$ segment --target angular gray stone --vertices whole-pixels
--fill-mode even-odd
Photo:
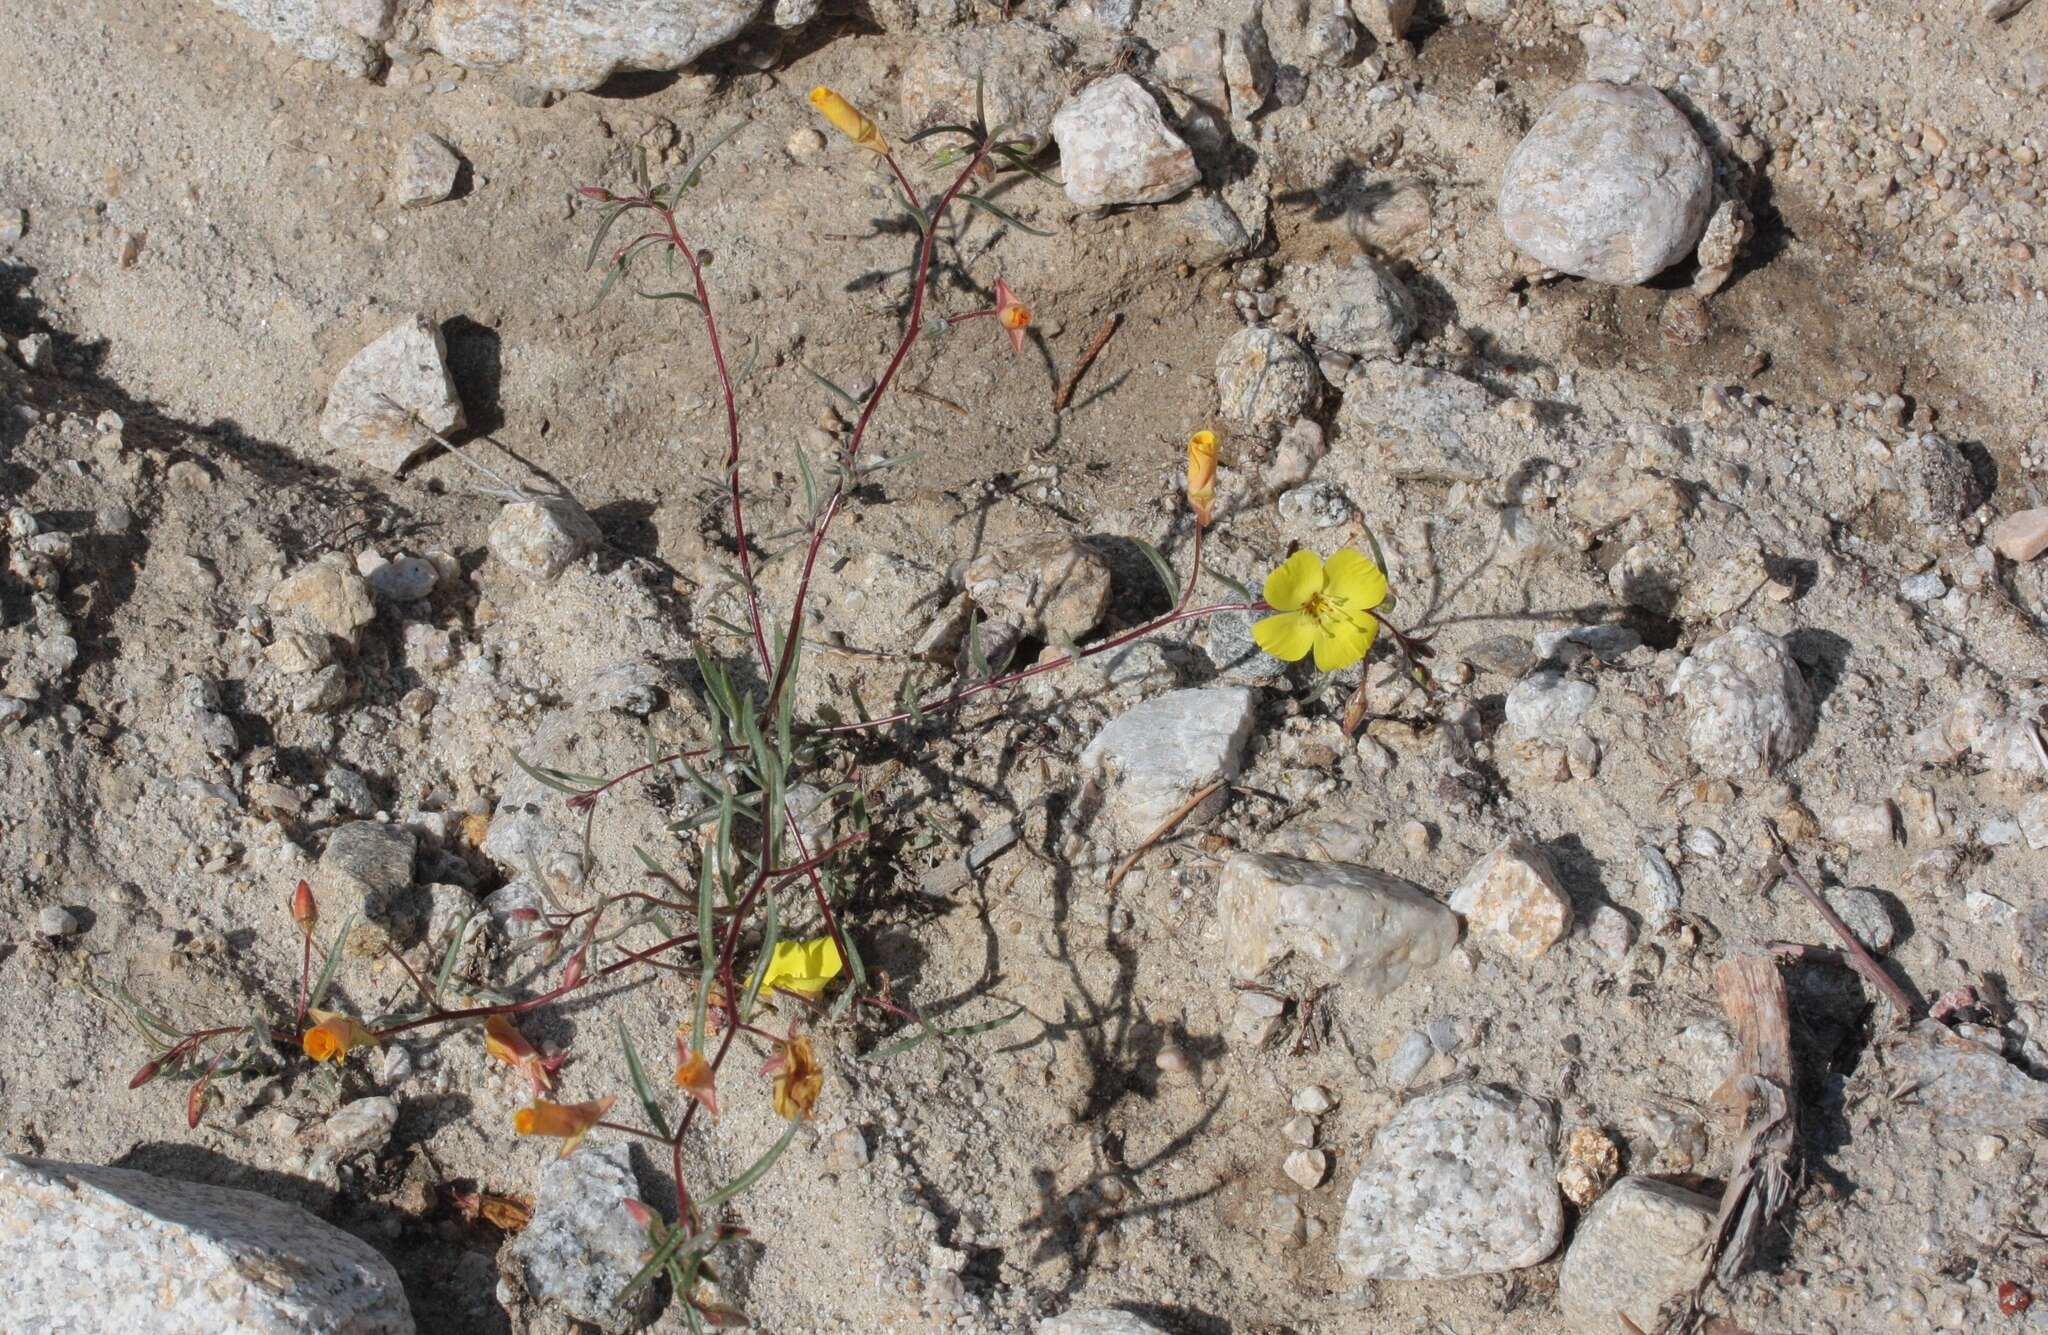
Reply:
[[[2048,1083],[2033,1078],[1992,1048],[1956,1033],[1931,1018],[1880,1047],[1886,1068],[1895,1081],[1913,1086],[1913,1106],[1923,1110],[1943,1133],[2022,1131],[2031,1122],[2048,1116]]]
[[[1285,287],[1294,305],[1304,313],[1306,325],[1318,348],[1336,350],[1360,358],[1397,358],[1414,332],[1417,317],[1413,299],[1398,277],[1378,262],[1362,255],[1343,268],[1329,265],[1290,266]]]
[[[1059,145],[1065,192],[1070,202],[1081,207],[1162,203],[1186,191],[1201,179],[1191,149],[1168,127],[1152,95],[1128,75],[1116,74],[1088,86],[1062,106],[1052,120],[1052,132]]]
[[[1263,108],[1273,91],[1276,67],[1259,7],[1255,4],[1248,20],[1226,32],[1222,61],[1223,76],[1229,95],[1229,113],[1234,119],[1247,120]]]
[[[353,1100],[328,1117],[323,1127],[323,1134],[337,1162],[365,1154],[374,1155],[387,1145],[398,1118],[398,1105],[389,1097],[377,1096]]]
[[[1563,1233],[1562,1201],[1555,1182],[1554,1119],[1546,1106],[1516,1091],[1467,1084],[1425,1095],[1403,1106],[1375,1137],[1369,1157],[1350,1189],[1337,1242],[1337,1258],[1345,1274],[1364,1279],[1445,1279],[1509,1271],[1539,1264],[1555,1250]]]
[[[1216,380],[1222,416],[1258,429],[1277,428],[1312,408],[1319,395],[1320,379],[1314,361],[1298,343],[1275,330],[1263,327],[1242,329],[1225,342],[1216,359]]]
[[[493,557],[534,582],[551,582],[602,541],[601,532],[583,509],[567,497],[547,497],[505,504],[489,530],[487,542]]]
[[[1629,1176],[1616,1181],[1590,1208],[1577,1228],[1559,1272],[1559,1304],[1579,1330],[1622,1330],[1617,1316],[1625,1315],[1643,1332],[1662,1328],[1657,1312],[1664,1302],[1692,1292],[1708,1273],[1719,1200],[1673,1184],[1647,1177]]]
[[[1227,110],[1229,101],[1228,88],[1223,75],[1224,38],[1219,31],[1206,28],[1161,48],[1154,65],[1155,75],[1168,86],[1213,109]]]
[[[983,104],[990,129],[1005,131],[1006,137],[1035,140],[1048,133],[1066,86],[1060,76],[1072,53],[1072,44],[1063,36],[1035,22],[1020,20],[946,34],[919,47],[905,63],[901,78],[901,104],[906,128],[913,131],[937,123],[971,124],[976,110],[977,77],[983,77]]]
[[[363,572],[373,594],[387,601],[402,603],[418,601],[432,593],[439,580],[439,570],[430,562],[418,556],[402,555],[392,560],[378,562]]]
[[[1542,670],[1530,674],[1512,687],[1506,698],[1505,713],[1507,725],[1517,736],[1528,739],[1557,740],[1568,738],[1578,727],[1581,720],[1596,698],[1597,690],[1593,684],[1573,679],[1558,671]]]
[[[1126,1312],[1110,1309],[1072,1310],[1062,1315],[1041,1320],[1034,1329],[1034,1335],[1167,1335],[1165,1328]]]
[[[626,1145],[587,1143],[569,1156],[551,1159],[541,1171],[532,1220],[501,1254],[501,1268],[537,1302],[570,1318],[611,1331],[635,1329],[653,1317],[657,1300],[656,1286],[648,1286],[622,1309],[617,1299],[639,1270],[649,1245],[648,1234],[623,1203],[640,1195]]]
[[[1456,944],[1459,930],[1457,916],[1413,883],[1354,864],[1318,861],[1276,854],[1238,853],[1226,863],[1218,890],[1217,913],[1227,967],[1239,979],[1251,979],[1292,954],[1307,957],[1366,997],[1384,997],[1414,973],[1434,967]]]
[[[1895,461],[1913,522],[1925,525],[1950,525],[1973,506],[1978,484],[1970,462],[1955,445],[1940,434],[1931,432],[1912,435],[1898,447]]]
[[[968,564],[961,578],[968,596],[985,616],[1012,623],[1026,636],[1077,639],[1095,627],[1109,607],[1113,572],[1101,553],[1087,542],[1056,533],[1009,543],[984,551]]]
[[[417,907],[411,894],[418,839],[412,831],[397,825],[364,820],[339,825],[330,834],[311,881],[325,916],[339,921],[355,915],[348,942],[349,952],[361,956],[381,954],[387,945],[402,945],[417,927]]]
[[[445,435],[465,425],[465,415],[448,366],[446,344],[438,327],[422,315],[411,315],[362,349],[343,368],[331,385],[319,429],[324,440],[358,465],[385,472],[397,472],[418,453],[434,443],[422,426]]]
[[[335,66],[345,76],[366,78],[380,66],[382,55],[377,40],[353,30],[349,22],[363,0],[338,5],[332,0],[215,0],[216,6],[234,14],[272,40],[306,58]],[[392,6],[391,0],[377,0],[388,11]]]
[[[1519,251],[1555,270],[1616,285],[1641,284],[1684,257],[1701,237],[1713,200],[1713,162],[1688,121],[1660,92],[1648,86],[1587,82],[1561,93],[1546,109],[1511,156],[1499,189],[1499,216],[1504,232]]]
[[[1862,888],[1830,887],[1823,892],[1826,900],[1860,943],[1877,955],[1886,954],[1897,941],[1897,930],[1883,897],[1875,891]]]
[[[1544,448],[1542,435],[1500,416],[1494,396],[1482,385],[1453,373],[1382,360],[1366,363],[1353,374],[1338,414],[1340,442],[1366,454],[1366,463],[1400,480],[1486,483],[1511,475],[1529,451]]]
[[[1100,780],[1104,790],[1102,814],[1117,834],[1130,843],[1146,837],[1189,797],[1211,783],[1236,777],[1255,719],[1252,693],[1243,687],[1174,690],[1142,702],[1107,723],[1084,750],[1077,765],[1083,774]],[[1184,828],[1197,824],[1202,813],[1190,813]],[[1220,792],[1209,800],[1220,808],[1224,795]]]
[[[400,151],[394,169],[394,197],[401,208],[418,208],[447,200],[454,193],[461,166],[461,159],[447,143],[431,133],[422,132],[414,135]]]
[[[397,1273],[371,1246],[297,1208],[259,1194],[164,1178],[129,1170],[11,1156],[0,1158],[0,1264],[8,1274],[7,1326],[22,1331],[240,1332],[249,1335],[410,1335],[414,1326]]]
[[[1753,628],[1739,626],[1697,650],[1681,664],[1669,688],[1686,710],[1688,747],[1695,765],[1711,776],[1732,779],[1769,775],[1802,752],[1811,740],[1815,719],[1813,698],[1799,667],[1781,639]]]
[[[368,585],[340,553],[328,553],[285,578],[269,592],[265,606],[280,633],[295,631],[316,636],[330,636],[353,649],[358,645],[361,630],[375,620],[376,608]]]

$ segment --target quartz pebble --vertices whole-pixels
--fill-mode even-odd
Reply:
[[[1283,1170],[1287,1176],[1305,1189],[1313,1189],[1320,1186],[1328,1174],[1330,1156],[1321,1149],[1307,1148],[1290,1152],[1283,1160]]]
[[[1082,752],[1078,769],[1097,778],[1104,788],[1103,815],[1127,842],[1146,837],[1195,792],[1215,782],[1236,777],[1256,718],[1251,691],[1238,687],[1176,690],[1145,700],[1107,723]],[[1200,813],[1190,813],[1182,828],[1196,825]],[[1219,808],[1224,797],[1220,791],[1212,799]]]
[[[1319,394],[1319,374],[1313,361],[1297,342],[1271,328],[1257,327],[1242,330],[1226,341],[1216,360],[1216,381],[1223,416],[1257,429],[1275,429],[1313,407]]]
[[[1060,108],[1051,121],[1053,137],[1058,141],[1065,192],[1070,202],[1081,207],[1163,203],[1196,185],[1201,178],[1190,147],[1168,127],[1152,95],[1130,75],[1115,74],[1089,85]]]
[[[358,352],[343,368],[331,385],[319,427],[323,440],[355,462],[378,471],[394,473],[434,442],[429,432],[450,433],[465,425],[464,411],[448,366],[446,344],[440,329],[424,315],[409,316]]]
[[[1555,1124],[1546,1106],[1516,1091],[1465,1083],[1422,1096],[1403,1106],[1375,1137],[1369,1157],[1350,1189],[1337,1244],[1339,1266],[1351,1277],[1363,1279],[1446,1279],[1508,1271],[1539,1264],[1557,1247],[1564,1228],[1552,1148]]]
[[[1470,870],[1448,899],[1451,909],[1467,919],[1475,929],[1498,938],[1503,951],[1526,961],[1541,956],[1569,931],[1573,918],[1571,903],[1559,883],[1554,865],[1540,848],[1523,840],[1512,840],[1485,856]]]
[[[1334,1104],[1328,1091],[1321,1086],[1311,1085],[1297,1090],[1291,1100],[1291,1105],[1296,1111],[1314,1116],[1319,1116],[1330,1111]]]
[[[1435,966],[1457,942],[1457,917],[1413,884],[1360,866],[1267,854],[1239,853],[1226,862],[1218,893],[1217,912],[1225,943],[1225,961],[1235,976],[1249,980],[1290,955],[1305,956],[1367,998],[1387,995],[1415,972]]]
[[[1696,765],[1709,775],[1733,780],[1768,775],[1805,749],[1814,727],[1814,703],[1804,677],[1782,639],[1752,628],[1739,627],[1701,647],[1681,664],[1669,688],[1686,709],[1689,750]]]
[[[1985,540],[1999,555],[2017,562],[2031,561],[2048,549],[2048,507],[2021,511],[2001,518],[1986,531]]]
[[[488,545],[494,558],[533,582],[544,583],[555,580],[603,539],[599,529],[581,507],[567,497],[545,497],[505,504],[489,530]]]
[[[418,208],[445,201],[455,192],[462,160],[447,143],[433,134],[423,132],[413,136],[400,151],[394,173],[396,200],[402,208]]]
[[[1712,204],[1713,164],[1689,122],[1659,91],[1648,86],[1590,82],[1571,87],[1548,106],[1510,157],[1499,191],[1500,223],[1516,249],[1554,270],[1617,285],[1641,284],[1684,257],[1701,237]]]

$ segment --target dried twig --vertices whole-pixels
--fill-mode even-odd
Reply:
[[[1903,1022],[1910,1024],[1916,1017],[1916,1007],[1904,988],[1890,976],[1855,936],[1795,863],[1774,826],[1770,828],[1772,838],[1779,854],[1779,870],[1799,891],[1842,941],[1845,952],[1852,966],[1874,984],[1892,1004]]]
[[[1055,412],[1067,407],[1080,380],[1120,325],[1121,313],[1112,315],[1079,359],[1056,395],[1053,405]]]
[[[1793,1156],[1797,1140],[1796,1075],[1791,1051],[1789,1013],[1785,987],[1773,957],[1754,952],[1725,959],[1715,970],[1715,985],[1738,1038],[1736,1065],[1713,1099],[1740,1117],[1743,1130],[1717,1219],[1715,1275],[1724,1286],[1732,1283],[1762,1240],[1765,1230],[1789,1201],[1794,1190]]]
[[[1198,791],[1181,804],[1156,828],[1147,835],[1113,872],[1106,885],[1106,893],[1113,895],[1122,881],[1147,851],[1176,827],[1186,816],[1223,787],[1226,781],[1218,780]]]

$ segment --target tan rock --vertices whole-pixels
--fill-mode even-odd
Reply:
[[[1998,554],[2014,561],[2031,561],[2048,549],[2048,507],[2025,510],[2002,518],[1987,531],[1986,540]]]
[[[1474,929],[1500,938],[1499,944],[1506,953],[1525,960],[1541,956],[1569,931],[1573,918],[1571,903],[1560,886],[1554,866],[1543,851],[1526,841],[1512,840],[1480,860],[1451,895],[1450,908],[1467,919]]]

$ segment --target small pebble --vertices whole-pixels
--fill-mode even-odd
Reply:
[[[1314,1116],[1318,1116],[1329,1111],[1334,1105],[1327,1091],[1322,1086],[1310,1085],[1296,1091],[1291,1101],[1291,1105],[1296,1111]]]
[[[1329,1157],[1323,1150],[1309,1148],[1297,1150],[1287,1155],[1283,1162],[1283,1170],[1289,1178],[1305,1188],[1313,1189],[1321,1185],[1328,1172]]]
[[[61,906],[51,905],[40,910],[37,920],[37,932],[45,938],[62,939],[77,935],[81,929],[81,923],[77,915],[69,909]]]

